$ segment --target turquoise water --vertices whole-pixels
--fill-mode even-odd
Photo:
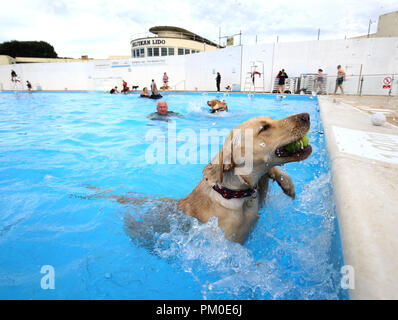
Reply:
[[[176,119],[171,123],[151,121],[145,117],[155,110],[156,101],[140,98],[136,95],[112,95],[100,93],[4,93],[0,96],[0,299],[346,299],[348,294],[340,288],[342,259],[329,162],[316,99],[295,96],[279,99],[272,95],[250,98],[244,94],[213,94],[192,93],[163,95],[171,110],[183,113],[185,117]],[[155,129],[166,145],[175,144],[179,151],[185,143],[183,130],[192,130],[197,134],[206,129],[229,130],[246,120],[259,115],[269,115],[276,119],[300,112],[310,112],[312,126],[309,135],[314,153],[304,162],[287,164],[283,167],[295,183],[296,200],[290,200],[275,183],[271,184],[269,197],[257,225],[243,246],[226,240],[213,218],[205,225],[177,212],[173,202],[158,199],[162,197],[178,199],[188,195],[202,177],[203,161],[182,162],[155,164],[148,163],[145,155],[151,144],[147,135]],[[227,101],[230,112],[216,115],[207,113],[206,101],[218,97]],[[55,273],[55,288],[44,290],[41,286],[41,267],[51,265]],[[146,227],[140,236],[131,232],[135,222]],[[208,163],[213,153],[205,141],[198,148],[209,150]],[[175,137],[169,134],[175,125]]]

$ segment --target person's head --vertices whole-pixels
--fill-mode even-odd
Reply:
[[[152,82],[154,82],[154,79],[152,79]]]
[[[323,72],[323,70],[322,69],[318,69],[318,72]]]
[[[219,71],[218,73],[217,71],[217,75],[220,75]]]
[[[338,64],[337,69],[341,69],[341,65],[339,65]]]
[[[114,89],[117,89],[118,87],[116,85]]]
[[[285,72],[285,70],[283,69],[280,71]]]
[[[166,75],[166,72],[163,73]]]
[[[148,90],[147,87],[144,87],[143,90],[145,92],[149,91]]]
[[[157,107],[157,112],[160,114],[167,114],[168,110],[168,106],[166,101],[162,100],[160,100],[159,102],[158,100]]]

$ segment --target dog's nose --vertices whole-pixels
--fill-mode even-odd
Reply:
[[[310,119],[310,115],[307,113],[302,113],[300,114],[299,114],[296,116],[298,120],[306,124],[309,123]]]

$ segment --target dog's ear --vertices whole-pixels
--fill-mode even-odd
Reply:
[[[219,152],[215,155],[211,162],[203,169],[203,174],[206,179],[212,183],[217,183],[215,182],[223,183],[223,173],[229,171],[234,168],[235,164],[233,155],[233,151],[234,145],[232,137],[234,133],[231,131],[225,140],[223,145]]]

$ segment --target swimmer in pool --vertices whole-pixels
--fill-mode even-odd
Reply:
[[[180,113],[171,111],[168,111],[168,106],[166,101],[162,100],[159,100],[157,104],[157,112],[149,114],[147,118],[151,120],[170,121],[169,117],[180,117],[184,116]]]
[[[140,95],[140,97],[145,97],[149,98],[151,96],[149,92],[147,87],[144,87]]]
[[[117,86],[116,86],[110,90],[110,94],[114,94],[119,93],[118,88],[117,90]]]

